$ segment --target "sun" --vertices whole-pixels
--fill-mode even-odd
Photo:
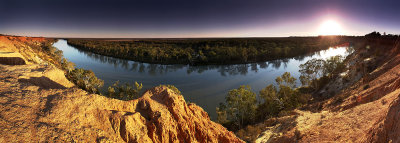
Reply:
[[[343,31],[341,26],[337,21],[333,20],[327,20],[325,21],[320,25],[318,34],[321,35],[343,35]]]

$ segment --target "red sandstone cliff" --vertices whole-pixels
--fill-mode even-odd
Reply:
[[[50,64],[44,62],[33,53],[29,46],[23,43],[28,42],[40,44],[41,38],[35,39],[23,37],[12,37],[0,36],[0,57],[10,57],[19,58],[26,62],[19,65],[0,65],[0,142],[43,142],[47,141],[54,142],[243,142],[232,133],[222,126],[211,121],[207,113],[200,107],[194,104],[187,104],[182,96],[165,87],[156,87],[146,91],[142,97],[136,100],[124,101],[108,98],[95,94],[90,94],[73,86],[65,77],[62,71]],[[9,58],[4,58],[1,62],[9,63]]]

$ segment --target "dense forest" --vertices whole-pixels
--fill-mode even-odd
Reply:
[[[258,62],[298,56],[322,50],[348,41],[350,37],[338,36],[322,36],[318,37],[299,37],[277,38],[232,38],[198,39],[147,39],[125,40],[86,39],[68,39],[68,44],[76,47],[82,50],[88,51],[103,55],[149,63],[172,64],[188,64],[192,65],[211,64],[232,64]]]

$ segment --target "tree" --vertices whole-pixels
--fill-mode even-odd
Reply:
[[[69,62],[67,59],[63,58],[62,57],[61,64],[62,68],[68,72],[66,73],[69,73],[73,70],[75,69],[75,64],[73,62]]]
[[[301,73],[300,80],[303,86],[308,86],[314,89],[318,89],[323,85],[324,81],[320,79],[328,79],[332,78],[332,76],[341,72],[346,68],[346,66],[343,62],[344,58],[343,57],[339,55],[340,56],[333,56],[326,60],[319,59],[315,59],[315,58],[308,61],[304,64],[302,64],[301,63],[299,72]]]
[[[281,109],[283,108],[283,104],[279,98],[278,97],[278,93],[277,89],[274,85],[270,84],[259,92],[259,96],[263,99],[263,103],[259,105],[258,110],[258,117],[259,119],[263,119],[269,116],[278,114]]]
[[[341,38],[329,38],[309,37],[307,38],[278,38],[234,39],[202,39],[180,40],[175,40],[171,39],[167,40],[156,39],[148,40],[122,41],[91,40],[73,39],[68,39],[68,44],[72,45],[80,49],[93,52],[99,54],[144,62],[175,64],[215,64],[238,63],[243,63],[263,61],[285,58],[301,55],[318,51],[338,44]]]
[[[79,87],[89,92],[90,93],[100,93],[99,89],[103,86],[104,82],[100,79],[99,80],[91,70],[87,70],[79,68],[77,69],[73,69],[71,72],[67,73],[67,75],[68,79],[72,81]]]
[[[290,73],[288,72],[286,72],[282,75],[277,77],[276,80],[275,80],[278,85],[281,86],[281,85],[290,87],[291,88],[295,88],[296,84],[295,86],[296,82],[296,78],[292,77]]]
[[[375,32],[372,32],[368,34],[365,35],[365,37],[369,37],[373,38],[380,37],[381,36],[380,32],[373,31]]]
[[[303,86],[310,86],[311,88],[318,89],[318,83],[314,81],[319,77],[323,76],[324,72],[323,73],[325,62],[325,61],[321,59],[315,59],[315,58],[308,61],[304,64],[302,64],[299,66],[300,68],[299,72],[301,73],[300,80]]]
[[[324,64],[324,72],[323,70],[324,74],[322,75],[330,77],[335,74],[337,74],[343,70],[346,66],[343,62],[343,57],[339,55],[340,56],[335,56],[329,58],[329,60],[328,58]]]
[[[295,84],[296,78],[292,77],[289,72],[285,72],[284,74],[276,78],[276,82],[278,85],[279,89],[278,93],[278,97],[280,101],[280,103],[283,104],[283,107],[282,106],[280,108],[284,108],[289,109],[296,108],[298,105],[296,99],[299,94],[294,88],[297,86]]]
[[[130,83],[126,83],[122,85],[119,84],[119,81],[116,81],[113,85],[109,86],[107,91],[106,96],[113,98],[124,100],[131,100],[139,98],[139,95],[142,88],[143,87],[141,83],[140,84],[136,82],[135,82],[134,86],[129,84]]]
[[[234,89],[229,91],[226,97],[226,105],[222,103],[219,108],[217,108],[218,115],[219,120],[225,120],[231,122],[235,126],[239,128],[241,128],[245,125],[253,122],[255,118],[255,116],[257,105],[256,95],[253,91],[252,93],[250,86],[246,86],[242,85],[238,89]]]
[[[283,110],[291,110],[298,107],[303,104],[307,102],[310,96],[305,94],[300,93],[296,88],[296,78],[292,77],[289,72],[286,72],[280,76],[276,78],[276,82],[278,86],[278,88],[271,84],[266,87],[260,91],[260,96],[263,101],[259,106],[257,110],[258,110],[258,119],[263,119],[270,116],[274,116],[276,115]]]

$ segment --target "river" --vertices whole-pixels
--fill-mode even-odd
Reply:
[[[285,72],[289,72],[298,79],[300,75],[299,70],[299,65],[304,63],[313,58],[321,58],[325,59],[337,55],[348,56],[348,47],[340,47],[332,48],[311,54],[297,57],[257,63],[228,65],[205,65],[199,66],[179,65],[167,65],[143,63],[104,56],[85,51],[80,50],[68,44],[66,40],[60,39],[53,45],[58,49],[63,51],[64,57],[75,64],[77,68],[82,68],[92,70],[100,79],[104,80],[104,86],[102,90],[104,90],[118,80],[122,83],[126,82],[133,83],[136,81],[143,83],[143,91],[152,87],[162,84],[168,84],[175,85],[181,91],[184,96],[185,100],[196,104],[202,107],[210,115],[211,119],[216,119],[216,109],[220,102],[225,102],[225,95],[232,89],[237,88],[241,85],[250,85],[253,91],[257,93],[266,86],[274,82],[276,77],[281,75]],[[296,85],[300,85],[299,79]]]

